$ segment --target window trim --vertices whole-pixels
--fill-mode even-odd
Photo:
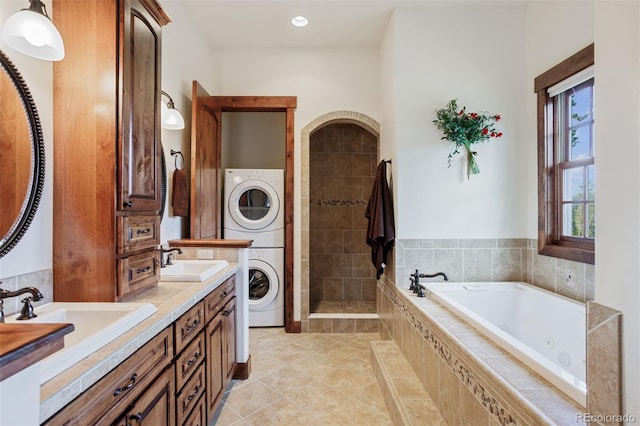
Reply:
[[[559,189],[555,186],[557,169],[554,163],[554,127],[553,106],[553,99],[549,95],[547,89],[551,87],[594,64],[594,45],[593,43],[535,78],[534,83],[534,91],[537,96],[537,134],[538,156],[538,250],[539,254],[591,264],[595,264],[595,255],[594,244],[582,242],[573,244],[569,241],[554,238],[557,228],[558,214],[555,207]]]

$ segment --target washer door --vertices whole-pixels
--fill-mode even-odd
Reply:
[[[253,259],[249,259],[249,266],[248,282],[249,290],[249,310],[262,310],[274,302],[278,294],[279,288],[279,281],[275,270],[271,265],[261,260]]]
[[[241,182],[234,188],[230,194],[227,207],[232,218],[237,225],[249,230],[260,230],[269,226],[276,218],[280,208],[278,195],[275,189],[266,182],[253,179]]]

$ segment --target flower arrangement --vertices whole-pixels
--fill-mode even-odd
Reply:
[[[479,113],[466,111],[466,107],[459,108],[457,104],[457,100],[453,99],[448,103],[446,107],[435,111],[437,119],[433,121],[437,128],[441,130],[444,134],[441,139],[448,140],[454,142],[455,146],[448,156],[448,164],[450,168],[453,155],[460,153],[459,148],[464,147],[467,152],[467,178],[472,174],[478,174],[480,171],[475,158],[478,153],[472,150],[471,144],[485,142],[492,138],[498,138],[503,136],[502,132],[497,132],[493,124],[501,119],[500,115],[493,115],[483,112]]]

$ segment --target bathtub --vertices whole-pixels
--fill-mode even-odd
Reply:
[[[439,302],[467,321],[476,329],[535,371],[581,405],[586,406],[586,309],[584,304],[525,283],[511,282],[439,283],[425,283],[427,296]]]

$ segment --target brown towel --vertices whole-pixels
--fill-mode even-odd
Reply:
[[[172,200],[173,216],[188,216],[189,196],[187,185],[187,177],[183,169],[175,169],[173,175]]]
[[[393,242],[395,238],[395,231],[393,201],[386,177],[386,161],[382,160],[378,166],[374,182],[365,213],[365,217],[368,218],[368,222],[366,238],[366,242],[372,249],[371,259],[376,271],[377,279],[380,279],[386,265],[387,255],[393,246]]]

